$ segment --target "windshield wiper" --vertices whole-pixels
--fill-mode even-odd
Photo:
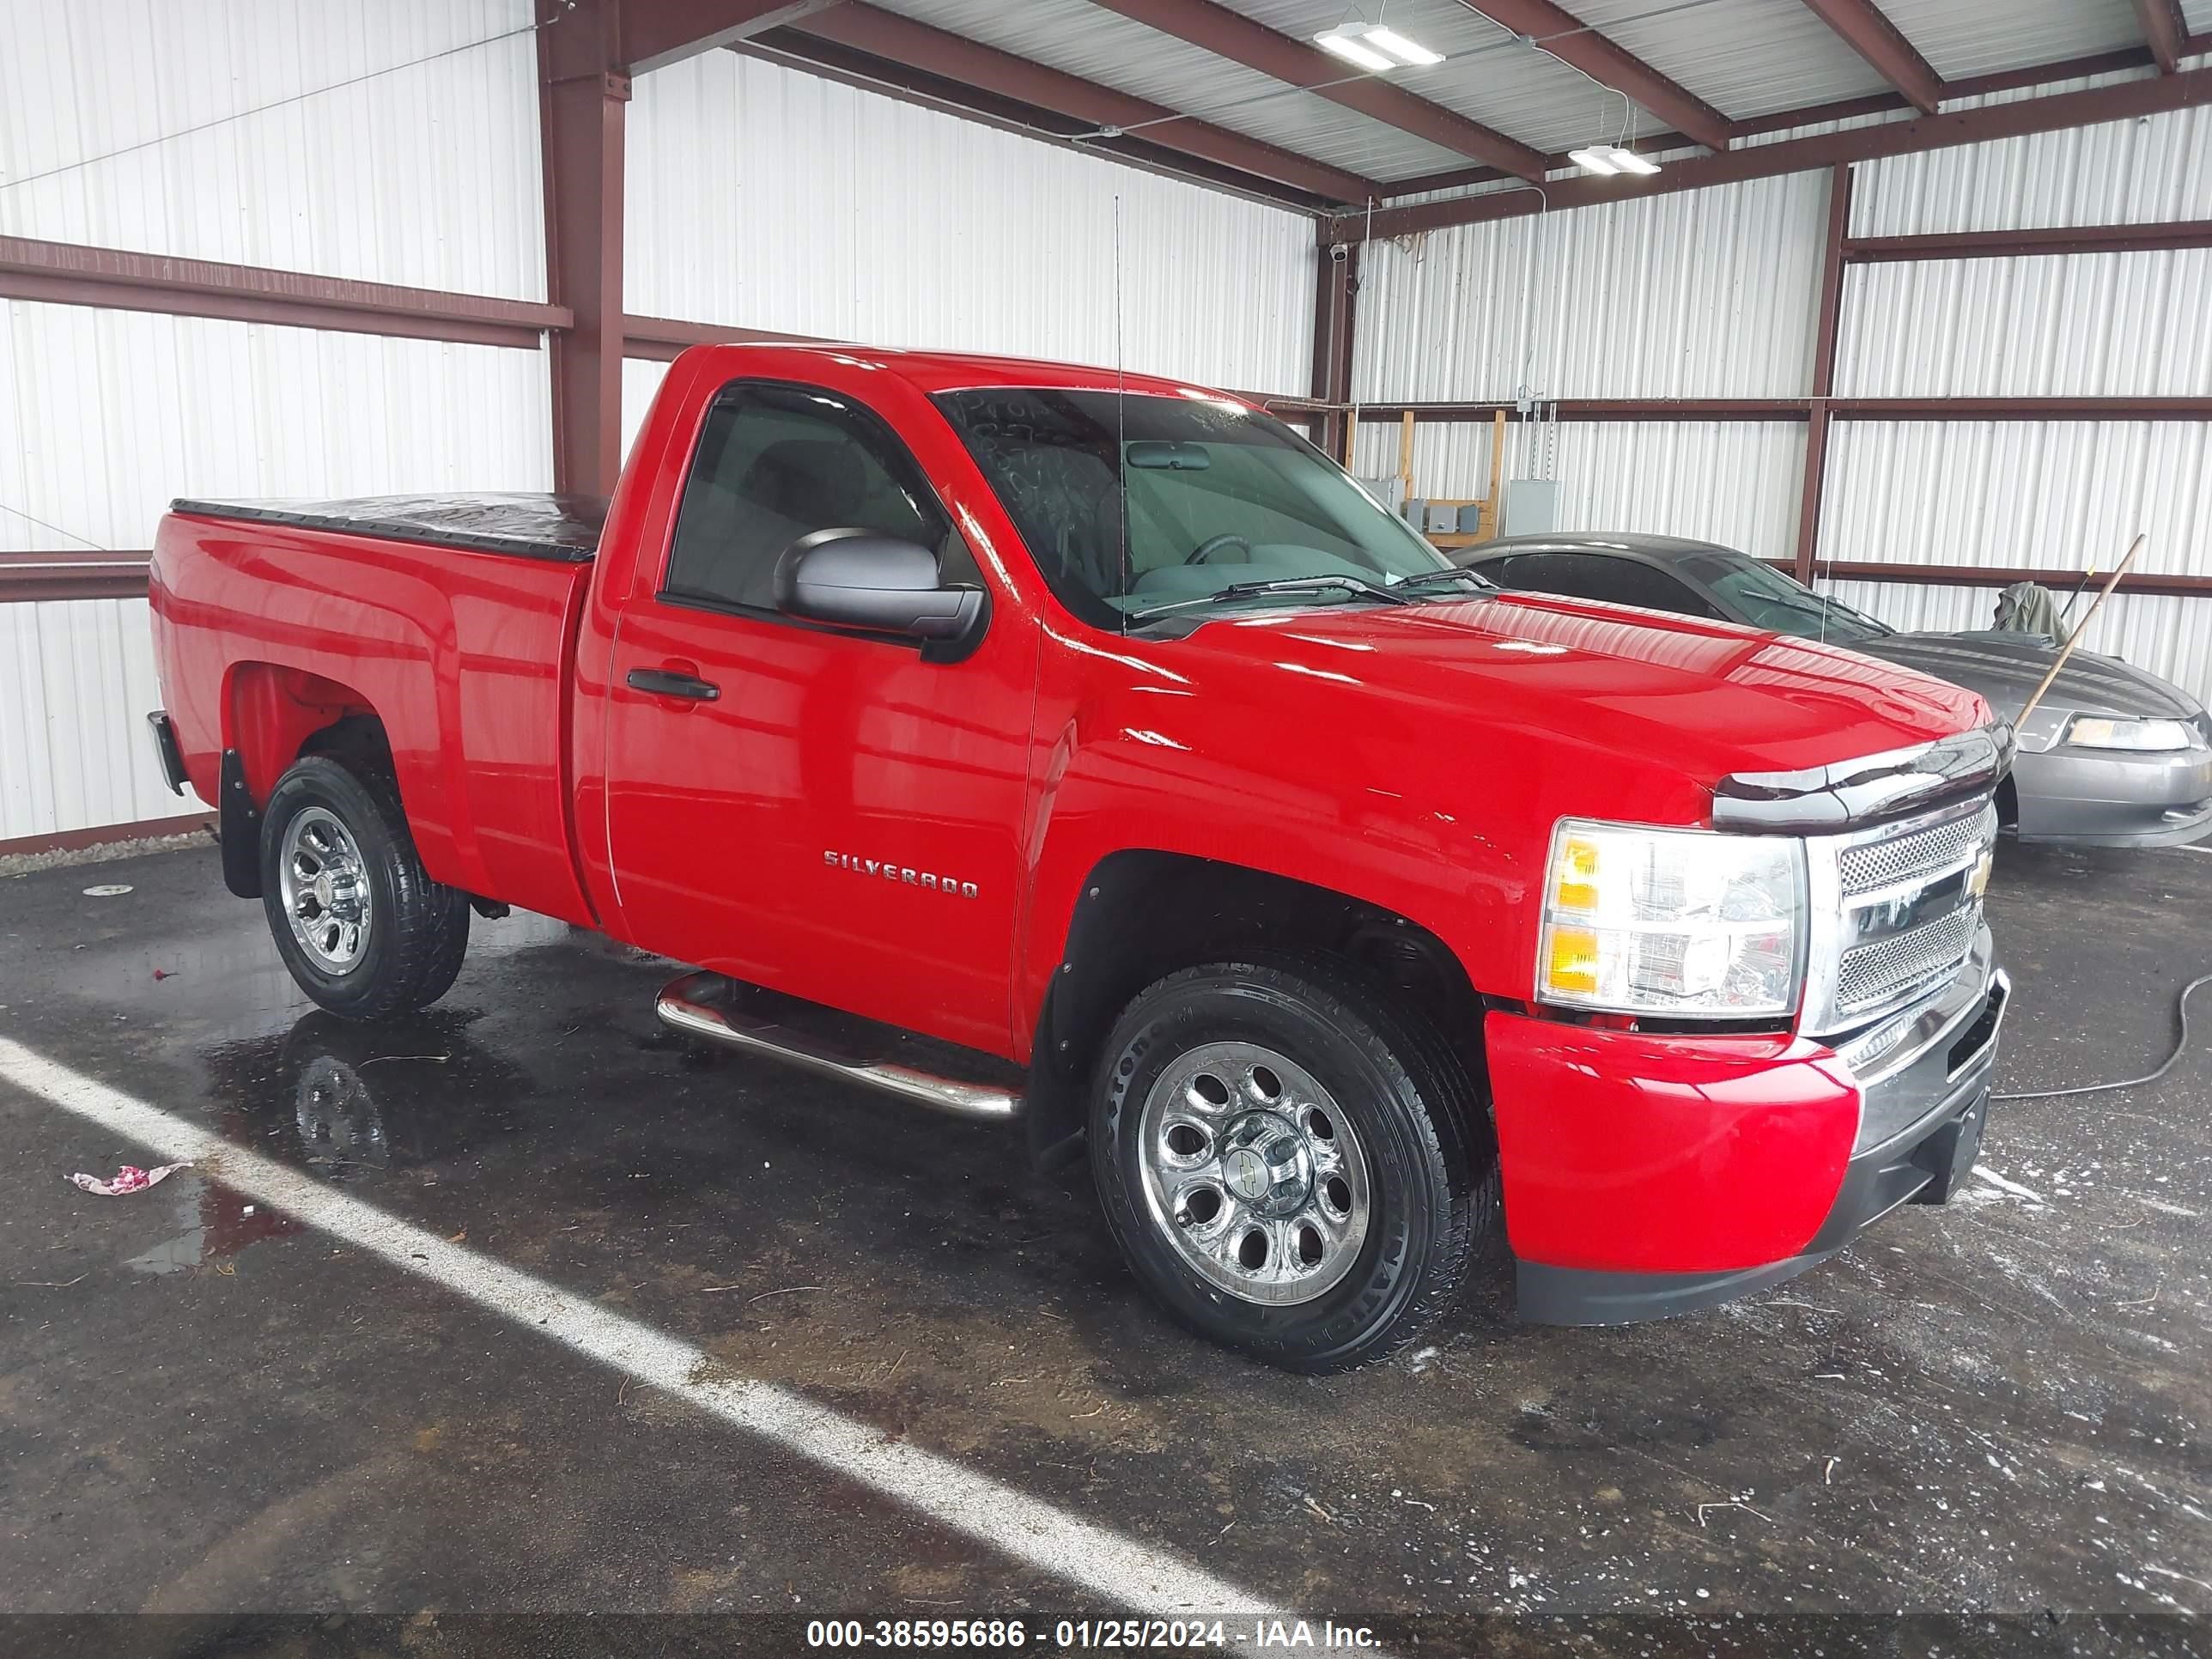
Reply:
[[[1232,584],[1209,594],[1161,604],[1130,614],[1127,621],[1133,626],[1163,615],[1231,599],[1282,593],[1313,592],[1340,590],[1396,605],[1413,603],[1390,588],[1352,575],[1331,574]]]
[[[1404,578],[1390,585],[1395,591],[1419,586],[1449,579],[1469,580],[1482,588],[1502,591],[1501,585],[1469,567],[1451,567],[1447,568],[1419,573]]]

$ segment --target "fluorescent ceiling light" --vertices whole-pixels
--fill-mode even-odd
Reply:
[[[1600,175],[1612,175],[1624,173],[1644,176],[1654,175],[1661,170],[1658,164],[1633,151],[1615,145],[1596,145],[1571,151],[1569,159],[1587,172]]]
[[[1385,26],[1354,20],[1316,34],[1314,38],[1321,47],[1370,72],[1382,73],[1400,67],[1421,67],[1444,62],[1443,57]]]
[[[1382,52],[1404,64],[1413,67],[1426,66],[1443,62],[1443,55],[1425,47],[1383,25],[1377,24],[1366,30],[1365,39],[1368,45]]]
[[[1364,40],[1352,31],[1360,26],[1346,26],[1316,35],[1316,40],[1322,48],[1364,70],[1378,73],[1398,67],[1395,60],[1365,44]]]

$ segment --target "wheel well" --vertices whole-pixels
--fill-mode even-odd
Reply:
[[[349,761],[390,766],[389,738],[373,708],[352,689],[319,676],[266,662],[235,664],[228,678],[220,769],[219,832],[226,885],[242,898],[260,896],[260,811],[279,779],[302,753],[325,753]]]
[[[2020,820],[2019,798],[2015,779],[2008,774],[1999,783],[1994,797],[2001,829],[2016,829]]]
[[[301,755],[318,752],[389,760],[390,749],[382,722],[368,700],[351,688],[324,677],[273,664],[248,662],[234,665],[229,678],[224,747],[238,753],[248,794],[256,805],[265,802],[276,782]]]
[[[1455,954],[1432,933],[1397,913],[1314,884],[1225,862],[1154,851],[1127,851],[1103,859],[1085,883],[1036,1035],[1030,1115],[1031,1146],[1044,1163],[1058,1162],[1079,1146],[1087,1110],[1086,1085],[1099,1049],[1119,1013],[1146,986],[1179,969],[1257,950],[1316,949],[1340,957],[1432,1024],[1479,1082],[1485,1077],[1480,1046],[1482,1002]]]

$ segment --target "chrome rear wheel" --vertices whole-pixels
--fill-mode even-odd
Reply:
[[[356,968],[368,944],[374,919],[371,888],[362,856],[350,832],[335,814],[321,806],[309,806],[298,812],[285,827],[279,860],[281,900],[295,939],[313,963],[328,975],[343,975]]]

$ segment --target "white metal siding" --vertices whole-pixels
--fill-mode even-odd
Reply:
[[[202,809],[196,794],[181,799],[170,793],[155,763],[143,716],[161,703],[149,636],[145,599],[0,604],[0,842],[88,826],[172,817]]]
[[[1802,394],[1808,377],[1826,198],[1825,175],[1803,173],[1549,215],[1459,227],[1363,248],[1353,386],[1364,398],[1510,399],[1524,383],[1540,397],[1609,398],[1762,397]]]
[[[0,24],[0,234],[532,300],[545,293],[534,44],[529,0],[380,0],[370,7],[311,0],[6,0]]]
[[[1805,438],[1802,425],[1776,423],[1656,422],[1562,422],[1554,429],[1508,425],[1505,477],[1538,476],[1548,462],[1561,486],[1559,529],[1666,534],[1706,539],[1774,557],[1790,556],[1802,486]],[[1419,494],[1440,498],[1480,498],[1489,491],[1492,426],[1487,422],[1417,422],[1413,475]],[[1397,471],[1400,434],[1396,423],[1376,420],[1361,423],[1357,472],[1382,477]]]
[[[1355,387],[1362,398],[1510,399],[1523,382],[1539,398],[1806,396],[1828,196],[1824,173],[1554,216],[1442,231],[1364,251]],[[2150,532],[2142,570],[2212,575],[2212,427],[2194,422],[1838,422],[1832,434],[1820,546],[1824,559],[2046,568],[2058,573],[2113,562],[2136,529]],[[1840,397],[2212,395],[2212,252],[2180,252],[1869,265],[1849,271],[1837,374]],[[1855,171],[1854,233],[1893,234],[2212,218],[2212,112],[2201,110],[1860,165]],[[1564,426],[1555,460],[1565,528],[1632,529],[1713,538],[1772,557],[1793,551],[1805,447],[1801,426]],[[2100,622],[2097,642],[2212,697],[2212,600],[2130,598]],[[1487,490],[1489,428],[1474,423],[1418,429],[1414,485],[1427,495],[1474,496]],[[1900,626],[1985,625],[1994,593],[1883,583],[1846,585],[1851,601]],[[2013,16],[2052,37],[2086,23],[2039,1],[2025,11],[1978,0],[1948,47]],[[1362,435],[1360,471],[1395,472],[1397,436],[1382,426]],[[1507,474],[1526,475],[1526,439],[1516,435]]]
[[[178,495],[306,495],[470,489],[544,489],[551,483],[544,353],[12,301],[0,303],[0,539],[14,549],[147,546],[167,501]],[[144,600],[0,604],[0,841],[194,811],[167,792],[151,764],[142,717],[161,702],[149,653]],[[52,532],[20,515],[31,514],[70,535]]]
[[[1260,392],[1303,392],[1310,380],[1315,230],[1308,218],[721,51],[638,77],[629,112],[627,300],[630,311],[891,345],[990,351],[1111,365]],[[1120,341],[1117,347],[1115,200],[1121,198]]]

